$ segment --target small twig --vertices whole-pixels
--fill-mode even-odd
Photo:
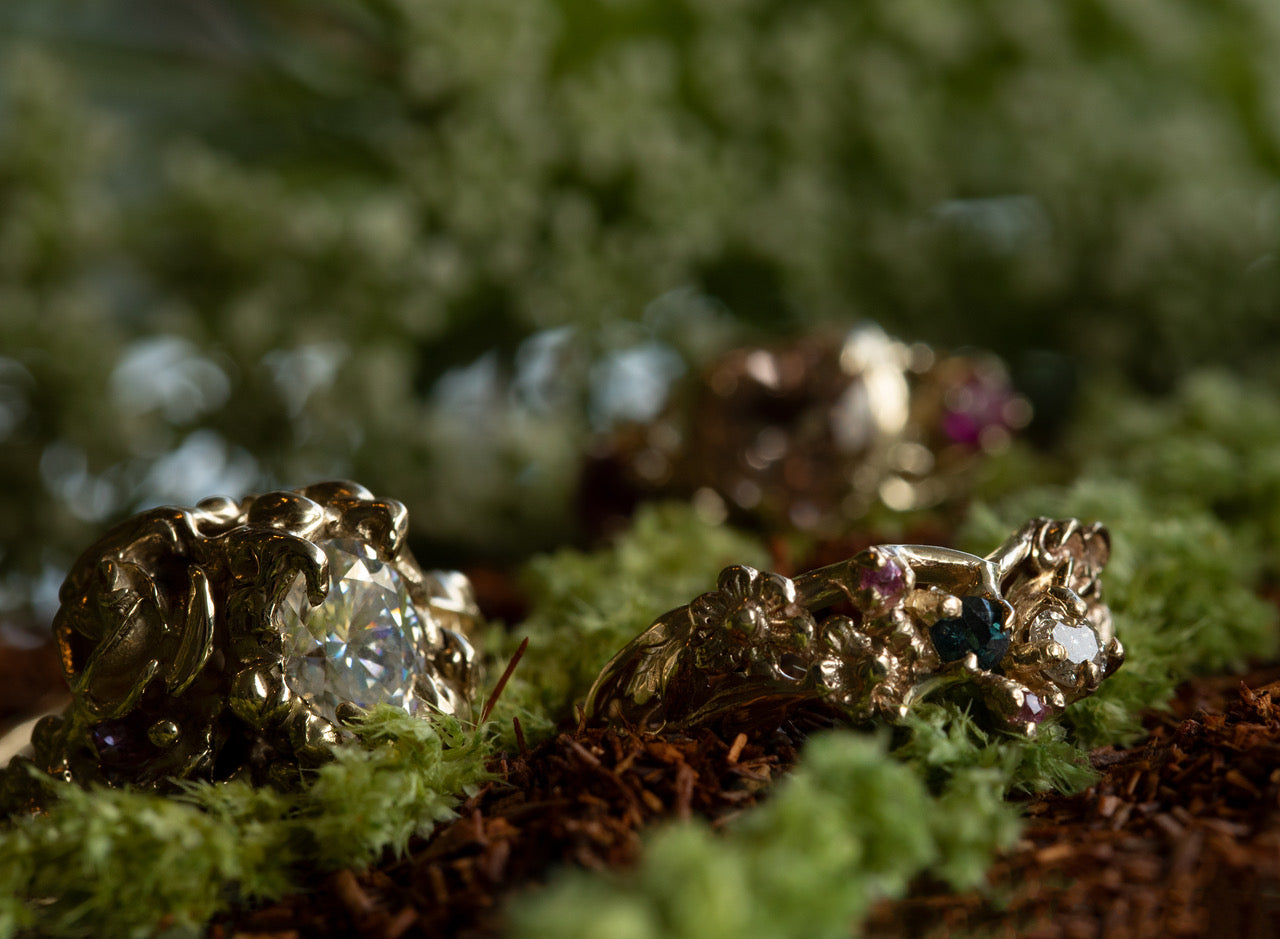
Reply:
[[[372,912],[375,906],[373,899],[366,893],[355,876],[354,872],[349,869],[343,869],[335,874],[331,881],[337,896],[344,906],[355,916],[367,915]]]
[[[681,762],[677,770],[675,783],[676,795],[676,814],[682,820],[689,820],[692,815],[692,803],[695,785],[698,777],[697,771],[687,763]]]
[[[521,758],[528,759],[528,750],[521,723],[517,717],[513,716],[512,720],[514,732]]]
[[[529,637],[525,637],[516,651],[511,658],[485,704],[480,717],[481,725],[487,721],[501,694],[505,688],[515,669],[526,651],[529,644]]]
[[[411,906],[403,908],[398,915],[387,924],[384,930],[382,939],[400,939],[419,919],[418,911]]]
[[[603,767],[600,759],[590,752],[579,742],[566,735],[562,735],[562,739],[567,745],[582,761],[591,766],[598,768]]]

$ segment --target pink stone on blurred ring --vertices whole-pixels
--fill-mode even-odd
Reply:
[[[881,568],[867,567],[862,569],[859,578],[859,588],[871,592],[881,603],[891,603],[906,589],[906,572],[902,566],[892,559],[887,559]]]

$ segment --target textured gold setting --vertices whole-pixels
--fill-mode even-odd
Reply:
[[[83,784],[96,781],[162,788],[175,779],[248,779],[285,785],[297,782],[300,767],[317,765],[342,735],[340,707],[337,725],[313,712],[283,678],[285,644],[276,610],[300,576],[311,604],[321,604],[330,589],[330,565],[320,542],[350,538],[399,575],[416,609],[432,618],[425,655],[430,668],[413,685],[417,701],[440,712],[467,716],[477,679],[475,655],[469,640],[482,621],[467,579],[456,572],[422,572],[404,543],[409,519],[404,506],[350,482],[326,482],[296,490],[271,492],[238,502],[218,496],[190,508],[165,507],[143,512],[112,529],[80,557],[63,584],[53,629],[74,700],[62,715],[44,719],[32,733],[33,763],[54,777]],[[10,788],[23,766],[10,769]]]
[[[844,562],[789,578],[740,566],[723,570],[718,589],[664,615],[604,667],[588,695],[587,716],[650,728],[685,728],[702,724],[742,727],[781,723],[790,710],[807,705],[830,708],[849,722],[902,719],[913,701],[951,684],[969,683],[1002,728],[1032,736],[1043,720],[1092,691],[1122,664],[1124,654],[1103,599],[1100,575],[1110,553],[1109,535],[1101,525],[1040,518],[1029,521],[986,558],[935,546],[889,545],[872,547]],[[954,646],[968,641],[967,625],[984,612],[992,619],[987,646],[957,653]],[[814,615],[831,607],[838,609],[821,621]]]

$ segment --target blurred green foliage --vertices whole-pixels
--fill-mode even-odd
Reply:
[[[348,475],[410,504],[419,550],[429,557],[514,556],[571,538],[573,477],[587,433],[632,406],[610,395],[627,353],[665,351],[669,375],[744,337],[872,316],[903,337],[1001,350],[1031,393],[1048,396],[1070,380],[1045,352],[1154,388],[1166,387],[1192,364],[1214,360],[1263,371],[1277,354],[1280,83],[1269,63],[1280,38],[1280,11],[1266,0],[1070,0],[1064,3],[780,0],[212,0],[176,5],[154,0],[10,0],[0,13],[0,608],[27,619],[80,547],[107,523],[143,505]]]
[[[1043,479],[1075,485],[1012,494],[975,516],[970,533],[983,547],[1030,511],[1104,516],[1118,536],[1107,582],[1131,663],[1040,742],[990,742],[953,706],[922,705],[889,761],[881,741],[819,736],[775,799],[722,840],[687,826],[660,836],[631,882],[574,878],[514,913],[526,934],[704,935],[707,922],[774,935],[840,933],[876,895],[898,891],[921,869],[970,884],[1013,831],[1005,790],[1082,783],[1081,746],[1131,736],[1135,706],[1158,703],[1187,672],[1274,651],[1274,622],[1253,593],[1277,569],[1280,415],[1274,402],[1280,155],[1280,8],[1266,0],[972,0],[652,0],[63,0],[9,0],[0,9],[0,619],[39,623],[67,563],[111,521],[145,505],[348,475],[409,504],[418,554],[456,564],[468,554],[510,558],[573,538],[572,491],[581,453],[594,430],[651,408],[663,385],[733,342],[872,316],[900,337],[999,350],[1029,394],[1052,405],[1079,375],[1089,404],[1061,460],[1014,454],[990,471],[989,494]],[[419,761],[394,733],[380,758],[349,756],[300,808],[247,790],[192,805],[117,794],[74,797],[52,823],[6,831],[0,933],[32,913],[23,897],[65,896],[44,910],[46,928],[84,932],[84,911],[116,910],[122,931],[150,929],[154,908],[85,896],[103,864],[141,890],[171,870],[118,844],[172,852],[175,833],[206,838],[190,877],[166,882],[177,921],[195,925],[240,889],[265,897],[286,888],[283,863],[354,845],[356,863],[405,838],[479,776],[479,754],[463,746]],[[567,709],[621,635],[698,591],[699,561],[750,560],[754,547],[671,511],[650,513],[611,553],[562,553],[531,568],[537,638],[504,706],[546,726]],[[1253,386],[1191,369],[1210,362],[1258,379]],[[333,810],[363,792],[357,816]],[[1161,402],[1134,393],[1177,391]]]

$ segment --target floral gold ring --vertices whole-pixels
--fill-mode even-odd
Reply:
[[[999,727],[1030,736],[1044,720],[1095,689],[1122,664],[1124,655],[1102,595],[1101,572],[1110,554],[1110,537],[1102,525],[1041,518],[1030,520],[986,558],[937,546],[887,545],[871,547],[846,561],[789,578],[739,565],[722,570],[716,590],[664,615],[616,655],[601,672],[588,696],[587,717],[653,729],[716,725],[731,729],[780,722],[790,710],[805,705],[825,706],[849,722],[903,719],[914,701],[960,682],[971,686]]]

